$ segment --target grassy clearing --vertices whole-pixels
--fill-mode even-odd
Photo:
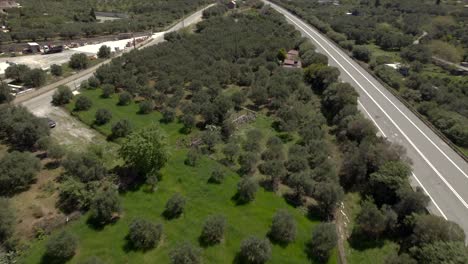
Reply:
[[[295,242],[285,247],[273,245],[272,260],[267,263],[310,263],[305,252],[305,247],[314,227],[319,221],[307,217],[302,210],[296,209],[287,204],[283,198],[274,193],[260,189],[254,202],[244,205],[237,205],[233,198],[236,193],[236,186],[240,178],[236,173],[208,156],[203,156],[196,167],[190,167],[184,164],[187,152],[185,148],[172,147],[171,157],[168,163],[162,171],[163,179],[154,193],[148,192],[147,186],[122,194],[123,216],[118,222],[97,231],[87,224],[87,215],[65,228],[79,236],[79,248],[71,263],[77,263],[91,256],[98,256],[108,263],[169,263],[169,252],[178,242],[188,241],[200,247],[198,240],[205,219],[212,214],[222,214],[226,216],[228,223],[225,237],[221,244],[203,249],[202,256],[204,263],[239,263],[235,260],[242,240],[250,235],[266,237],[275,211],[284,208],[292,213],[297,223],[297,237]],[[95,113],[98,108],[106,108],[112,112],[113,116],[110,124],[94,127],[105,135],[111,134],[111,124],[121,119],[129,119],[135,129],[154,123],[159,123],[162,114],[156,112],[146,115],[138,115],[138,104],[132,103],[127,106],[117,106],[118,96],[115,95],[108,99],[101,98],[101,90],[86,90],[81,92],[94,102],[91,110],[74,113],[86,124],[93,126]],[[129,222],[138,217],[164,224],[164,238],[157,248],[146,252],[128,251],[126,239]],[[186,212],[178,219],[168,221],[162,217],[166,201],[177,191],[187,198]],[[260,114],[254,122],[243,126],[237,133],[241,135],[253,127],[263,130],[265,139],[276,133],[271,127],[272,119]],[[38,263],[44,252],[47,239],[32,243],[31,249],[20,259],[25,263]],[[191,137],[179,133],[182,124],[173,123],[169,124],[161,124],[161,128],[167,133],[170,144],[174,144],[183,137]],[[222,167],[227,173],[225,181],[219,185],[209,184],[208,180],[215,167]],[[337,263],[337,253],[334,251],[329,263]],[[71,110],[75,107],[73,102],[66,107]]]
[[[95,254],[108,263],[169,263],[168,252],[177,242],[187,240],[196,245],[204,220],[208,215],[220,213],[225,215],[229,221],[225,239],[221,244],[203,250],[203,258],[205,263],[231,263],[234,259],[240,245],[241,240],[252,234],[262,237],[266,236],[274,212],[280,208],[287,208],[294,216],[297,222],[298,229],[296,242],[284,248],[274,244],[272,260],[268,263],[305,263],[307,259],[304,248],[313,228],[317,222],[310,220],[299,211],[286,204],[284,200],[273,193],[260,190],[255,201],[249,204],[238,206],[232,199],[236,191],[236,184],[240,178],[234,173],[229,171],[224,183],[217,185],[207,184],[208,179],[213,168],[221,165],[205,156],[196,168],[184,166],[185,150],[180,150],[172,153],[172,157],[167,165],[162,171],[164,177],[155,193],[149,193],[145,191],[145,186],[134,192],[129,192],[122,195],[124,215],[116,224],[107,226],[102,230],[96,230],[86,224],[86,216],[68,227],[70,231],[78,235],[80,243],[77,256],[73,258],[71,263],[75,263]],[[128,232],[128,225],[135,217],[141,217],[164,224],[164,238],[159,247],[144,253],[140,252],[127,251],[125,237]],[[187,199],[186,213],[179,219],[167,221],[161,216],[166,200],[176,192],[182,193]],[[45,240],[34,244],[29,254],[23,259],[25,263],[37,263],[44,251]]]

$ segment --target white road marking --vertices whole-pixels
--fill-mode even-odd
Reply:
[[[468,175],[442,150],[416,125],[413,121],[384,94],[374,83],[370,80],[356,67],[354,65],[349,59],[342,55],[340,51],[339,51],[323,37],[319,34],[318,34],[313,30],[311,30],[314,34],[318,36],[320,39],[326,43],[341,57],[352,67],[358,72],[389,102],[416,128],[428,141],[430,141],[433,146],[435,146],[438,151],[448,160],[468,179]],[[308,27],[309,26],[299,20],[298,19],[299,22]],[[322,44],[320,46],[323,48]],[[308,33],[306,32],[309,35]]]
[[[285,15],[289,20],[293,23],[300,28],[310,37],[340,66],[349,76],[366,94],[387,117],[419,154],[439,177],[466,208],[468,209],[468,204],[458,193],[452,186],[441,174],[427,158],[402,130],[396,123],[363,87],[346,69],[325,47],[305,29],[291,18],[289,14]],[[308,27],[307,25],[304,26]]]
[[[412,176],[415,178],[418,183],[422,188],[426,194],[430,198],[432,202],[441,214],[445,220],[449,220],[448,219],[444,213],[440,208],[438,205],[429,193],[424,186],[412,171]]]
[[[373,117],[372,116],[366,109],[362,103],[361,104],[360,100],[357,100],[358,103],[365,112],[376,126],[384,137],[385,138],[387,138],[386,134],[384,132]]]

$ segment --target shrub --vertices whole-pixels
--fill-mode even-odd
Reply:
[[[366,62],[369,62],[371,58],[371,52],[367,47],[357,45],[359,46],[354,46],[353,50],[352,52],[354,57],[359,60]]]
[[[192,148],[188,151],[187,156],[184,162],[186,165],[191,166],[193,167],[197,165],[198,159],[200,158],[200,154],[198,149],[194,148]]]
[[[0,208],[2,208],[0,211],[0,244],[1,244],[9,239],[12,235],[14,230],[15,222],[15,217],[13,209],[10,204],[7,198],[0,197]]]
[[[85,69],[87,68],[89,64],[89,60],[85,53],[78,53],[77,54],[73,54],[70,59],[69,64],[70,68],[78,70]]]
[[[111,48],[105,45],[102,45],[99,49],[99,50],[97,54],[98,58],[104,59],[109,58],[110,58],[111,54]]]
[[[336,246],[337,241],[337,237],[334,224],[330,223],[321,223],[316,227],[312,233],[312,238],[308,245],[308,253],[313,257],[317,259],[322,262],[326,262],[330,255],[331,250]]]
[[[271,246],[268,240],[264,239],[260,239],[255,237],[250,237],[242,241],[241,246],[240,253],[240,257],[244,263],[249,264],[262,264],[267,262],[271,257]]]
[[[95,77],[93,76],[89,78],[88,81],[90,87],[92,88],[96,88],[100,85],[100,81]]]
[[[130,228],[128,238],[132,245],[136,249],[147,250],[155,247],[159,242],[161,238],[162,234],[162,224],[154,224],[148,221],[141,219],[136,219],[130,224]]]
[[[176,113],[174,109],[172,108],[165,108],[162,112],[163,117],[162,117],[161,121],[165,123],[170,123],[174,121],[176,116]]]
[[[252,178],[246,178],[244,177],[238,184],[237,189],[238,191],[237,196],[238,202],[242,203],[246,203],[254,200],[255,199],[255,195],[258,189],[258,185],[256,181]]]
[[[288,211],[284,210],[278,210],[274,215],[272,223],[269,234],[270,238],[274,241],[282,243],[289,243],[295,240],[296,234],[296,224],[294,218]]]
[[[201,263],[201,256],[200,258],[201,251],[188,242],[184,242],[184,243],[177,244],[170,252],[169,254],[170,258],[172,264],[197,264]]]
[[[24,84],[28,87],[39,87],[45,84],[46,82],[46,72],[41,69],[33,69],[25,73],[24,78]]]
[[[78,243],[76,236],[66,231],[63,231],[58,234],[50,238],[46,246],[46,250],[45,254],[48,259],[50,259],[50,262],[64,262],[73,257],[75,253]]]
[[[115,87],[113,85],[109,84],[105,84],[103,85],[102,86],[102,97],[105,98],[110,98],[115,92]]]
[[[120,214],[121,210],[120,200],[117,192],[113,190],[108,190],[103,192],[99,192],[93,200],[91,204],[90,211],[90,217],[95,223],[99,225],[108,223],[112,221]]]
[[[91,88],[91,87],[88,81],[87,80],[83,80],[85,81],[82,81],[79,87],[80,87],[80,89],[86,90]]]
[[[203,242],[204,243],[212,245],[213,244],[219,243],[222,239],[223,238],[226,227],[226,219],[224,216],[220,215],[213,215],[208,218],[205,222],[200,238]]]
[[[109,122],[112,118],[112,114],[109,110],[100,108],[96,111],[95,118],[95,123],[99,125],[103,125]]]
[[[50,70],[52,75],[57,76],[62,76],[63,74],[63,69],[60,65],[54,64],[52,66],[51,64]]]
[[[25,189],[36,179],[36,175],[39,171],[41,167],[40,162],[35,156],[28,152],[21,152],[15,151],[6,154],[0,161],[0,195],[8,194],[17,192]]]
[[[73,96],[73,94],[69,87],[65,86],[61,85],[63,86],[59,86],[57,90],[54,93],[52,99],[52,104],[56,106],[59,106],[67,104],[72,100]]]
[[[92,101],[87,97],[83,95],[79,95],[76,100],[75,104],[74,111],[85,111],[90,109],[92,105]]]
[[[115,138],[124,137],[130,134],[132,129],[131,125],[129,121],[124,119],[125,120],[121,120],[116,123],[114,123],[111,130],[112,130],[112,137]]]
[[[211,183],[215,183],[218,184],[222,183],[225,177],[225,173],[222,169],[218,168],[214,170],[213,170],[211,175],[209,179],[210,184]]]
[[[154,103],[150,100],[144,100],[146,101],[142,101],[139,105],[139,113],[142,114],[148,114],[152,112],[154,108]]]
[[[165,206],[165,209],[164,214],[166,218],[170,219],[179,217],[183,212],[185,207],[186,201],[184,197],[180,194],[176,193],[168,200]]]
[[[130,93],[126,92],[123,92],[119,94],[119,98],[118,105],[124,106],[130,104],[130,103],[132,100],[132,95]]]

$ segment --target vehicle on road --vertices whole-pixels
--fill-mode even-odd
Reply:
[[[47,118],[47,121],[50,128],[55,128],[56,126],[56,122],[53,120],[49,118]]]

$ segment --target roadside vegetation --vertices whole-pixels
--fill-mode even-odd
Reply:
[[[157,0],[103,1],[95,0],[78,2],[71,0],[43,0],[39,1],[29,0],[20,0],[21,8],[8,9],[7,13],[1,15],[4,20],[9,32],[0,34],[0,43],[35,41],[45,41],[58,38],[67,39],[133,32],[152,31],[160,31],[175,21],[212,1],[208,0],[177,0],[169,1]],[[99,18],[95,13],[100,11],[114,13],[118,19],[100,23]]]
[[[390,1],[382,0],[360,1],[343,1],[340,5],[324,4],[302,0],[296,1],[274,0],[274,2],[287,8],[307,21],[321,31],[360,61],[389,87],[439,130],[466,154],[468,147],[468,95],[466,90],[468,79],[457,67],[446,63],[441,63],[440,59],[457,64],[463,61],[468,61],[468,9],[463,7],[463,3],[452,1]]]
[[[146,262],[175,263],[335,263],[338,238],[334,221],[337,211],[348,196],[358,195],[363,199],[355,199],[349,246],[361,249],[379,248],[382,243],[390,245],[385,253],[362,259],[358,252],[354,259],[369,260],[373,263],[393,258],[395,264],[405,260],[435,263],[431,256],[445,257],[442,261],[458,258],[463,261],[467,260],[463,230],[455,224],[426,213],[428,198],[420,190],[414,191],[409,186],[410,165],[401,147],[376,136],[376,128],[357,110],[357,94],[349,84],[338,82],[338,69],[327,66],[326,59],[315,52],[315,47],[305,39],[278,13],[255,0],[245,2],[239,12],[228,12],[217,5],[203,15],[210,18],[198,24],[193,31],[170,32],[162,44],[126,54],[99,68],[94,77],[84,82],[79,95],[75,96],[65,86],[55,93],[54,101],[119,145],[117,153],[107,153],[95,147],[80,153],[57,154],[49,147],[46,154],[55,158],[63,171],[58,179],[57,207],[65,213],[81,212],[83,216],[65,226],[39,236],[22,255],[20,261],[25,263],[76,262],[90,261],[107,263]],[[307,67],[294,69],[282,67],[282,60],[289,49],[297,49]],[[427,224],[432,232],[422,232]]]

